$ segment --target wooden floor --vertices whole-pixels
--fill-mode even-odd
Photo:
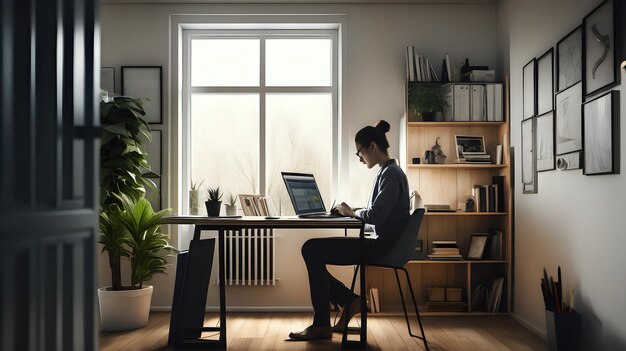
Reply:
[[[544,341],[510,317],[505,316],[451,317],[429,316],[422,319],[431,350],[460,350],[464,351],[509,350],[519,351],[530,350],[547,350],[546,345]],[[309,351],[322,350],[340,350],[341,334],[335,334],[332,340],[309,342],[291,342],[286,340],[290,331],[299,331],[310,325],[312,318],[311,313],[228,313],[227,342],[229,350],[248,350],[252,351],[265,350],[305,350]],[[100,349],[104,351],[131,350],[167,350],[167,341],[169,326],[169,312],[152,313],[147,327],[124,332],[100,332]],[[424,350],[422,341],[409,336],[403,316],[368,315],[368,350]],[[208,313],[205,318],[205,326],[216,326],[218,319],[216,314]],[[411,326],[414,333],[419,330],[416,321],[412,321]]]

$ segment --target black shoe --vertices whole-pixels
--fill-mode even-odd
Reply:
[[[360,296],[356,295],[350,304],[343,307],[340,318],[336,325],[332,327],[332,332],[343,332],[348,321],[355,315],[361,312],[361,305]],[[349,315],[347,314],[349,309]]]
[[[332,330],[330,326],[326,326],[318,327],[313,325],[308,327],[304,330],[300,332],[292,332],[288,335],[291,340],[298,341],[321,340],[332,339]]]

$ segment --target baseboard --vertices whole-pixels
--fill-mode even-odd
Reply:
[[[539,328],[535,325],[529,322],[525,319],[515,313],[511,314],[512,318],[534,333],[540,337],[544,340],[547,340],[547,334],[545,330],[541,328]]]
[[[312,312],[313,308],[310,306],[244,306],[227,306],[227,312]],[[171,306],[151,306],[150,311],[157,312],[171,312]],[[206,307],[206,312],[219,312],[219,307],[213,306]]]

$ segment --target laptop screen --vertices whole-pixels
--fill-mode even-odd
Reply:
[[[289,195],[296,214],[297,215],[322,212],[326,211],[322,198],[315,180],[312,174],[299,173],[281,172],[283,178]]]

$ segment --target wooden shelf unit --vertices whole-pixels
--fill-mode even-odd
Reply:
[[[505,207],[503,212],[426,212],[418,236],[424,242],[423,249],[428,253],[432,250],[432,240],[456,240],[462,255],[466,256],[472,233],[484,233],[490,228],[496,228],[503,232],[503,258],[495,260],[470,260],[450,261],[412,260],[405,266],[410,274],[420,313],[427,315],[446,315],[491,316],[511,313],[512,251],[512,207],[510,155],[508,147],[510,143],[508,85],[503,83],[504,122],[418,122],[408,121],[405,128],[406,152],[405,168],[409,182],[410,191],[417,190],[426,204],[449,204],[451,208],[457,208],[472,192],[473,184],[491,184],[493,175],[504,176]],[[454,135],[484,135],[486,147],[494,159],[497,144],[503,145],[502,165],[456,163]],[[393,271],[374,268],[367,268],[367,285],[378,288],[382,313],[401,311],[401,304]],[[462,287],[462,302],[469,304],[465,312],[428,312],[428,287]],[[497,313],[473,311],[471,306],[473,290],[481,283],[490,291],[492,283],[497,277],[504,277],[500,307]],[[443,152],[447,155],[446,164],[411,164],[412,158],[419,157],[423,160],[424,152],[434,145],[438,136]],[[409,288],[404,284],[402,293],[409,294]],[[405,121],[409,118],[408,108],[405,107]]]

